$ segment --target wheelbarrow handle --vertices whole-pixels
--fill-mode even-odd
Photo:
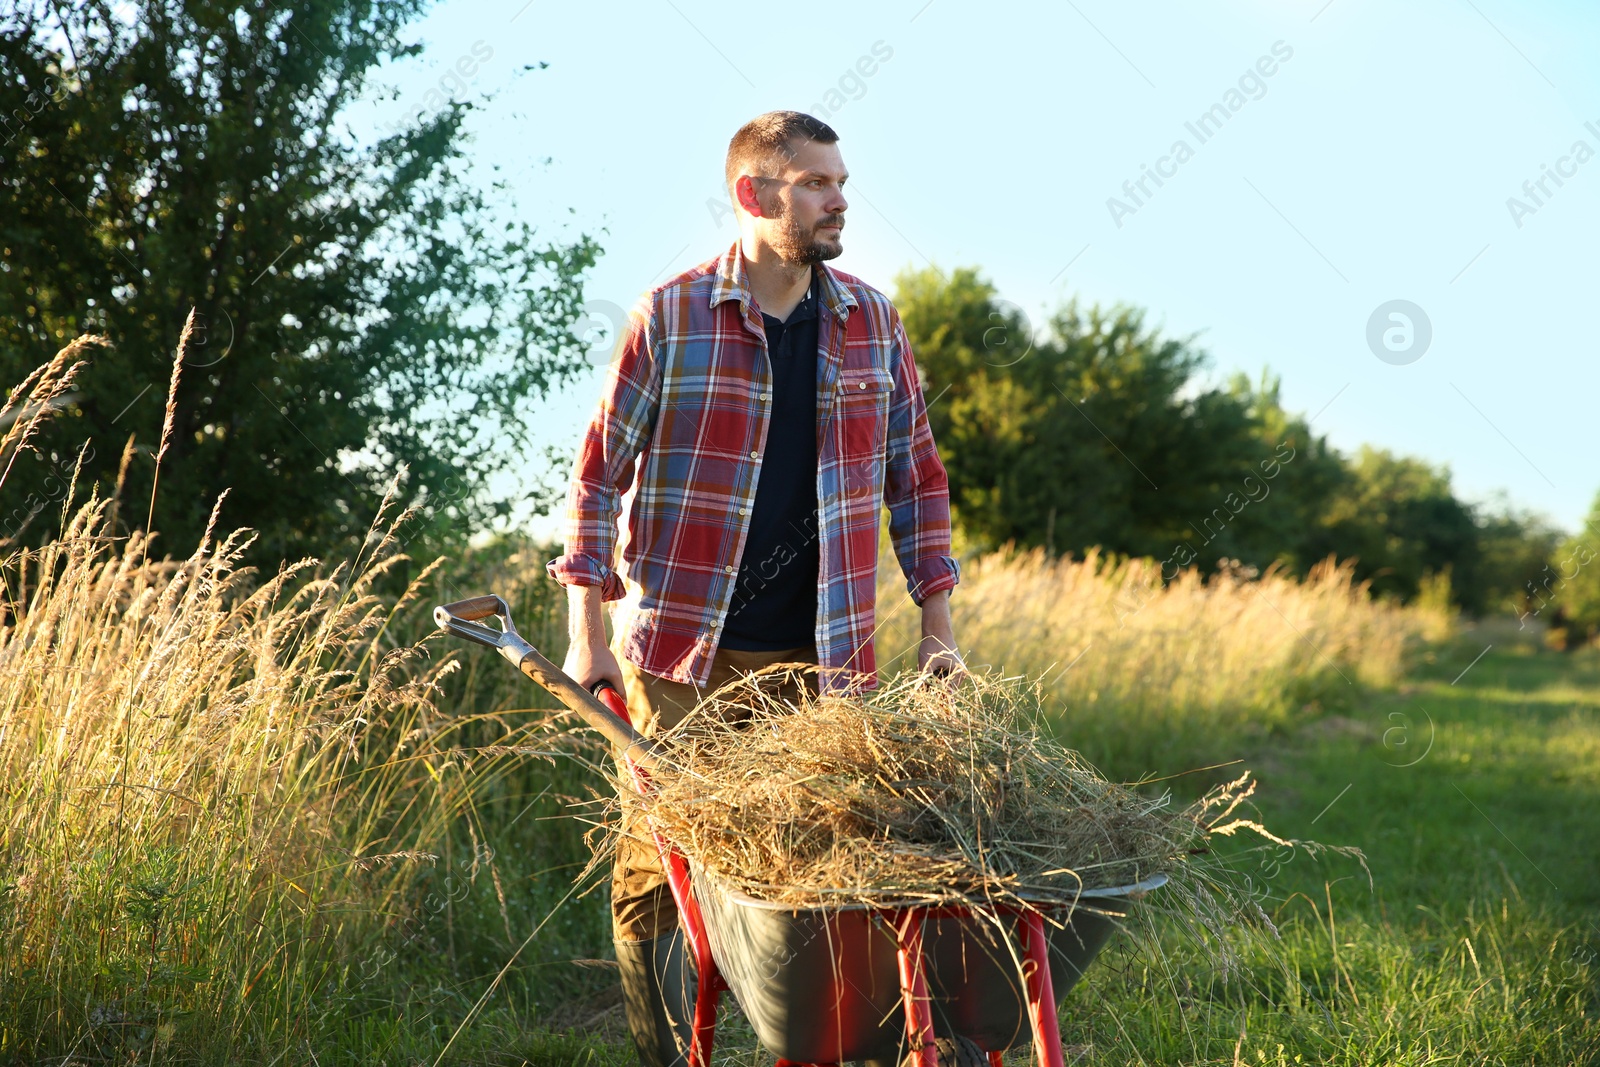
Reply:
[[[652,742],[638,734],[628,722],[562,670],[518,634],[511,618],[509,606],[499,595],[489,594],[435,607],[433,614],[436,625],[455,636],[494,648],[525,675],[544,688],[617,747],[624,757],[647,769],[658,769],[660,761]],[[498,618],[499,628],[486,625],[479,620]]]
[[[632,726],[632,720],[627,708],[625,695],[609,680],[601,679],[591,688],[591,692],[614,713]]]

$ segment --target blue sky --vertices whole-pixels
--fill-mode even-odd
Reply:
[[[360,110],[359,122],[388,123],[448,92],[484,105],[472,116],[474,174],[509,179],[522,212],[556,235],[600,231],[606,253],[588,288],[597,323],[670,274],[719,253],[736,235],[730,215],[715,208],[727,139],[745,119],[770,108],[827,109],[852,174],[845,254],[835,264],[887,290],[905,266],[976,266],[1037,323],[1066,297],[1139,305],[1168,333],[1198,336],[1217,378],[1269,368],[1282,379],[1284,400],[1346,451],[1367,442],[1450,466],[1458,492],[1475,501],[1500,491],[1574,529],[1600,486],[1591,443],[1600,373],[1593,315],[1600,274],[1600,6],[1571,3],[1452,0],[1191,4],[882,2],[848,6],[716,6],[672,0],[586,5],[535,0],[445,0],[413,28],[426,53],[386,74],[399,96]],[[1432,340],[1418,358],[1416,313],[1410,347],[1381,360],[1367,340],[1374,311],[1400,299],[1425,315]],[[541,420],[552,443],[575,443],[600,379],[595,375],[542,405]],[[1217,104],[1211,124],[1189,129]]]

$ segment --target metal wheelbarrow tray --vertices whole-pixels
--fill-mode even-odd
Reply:
[[[961,1036],[974,1043],[999,1067],[1002,1051],[1032,1041],[1040,1067],[1063,1067],[1057,1016],[1059,1003],[1143,894],[1166,883],[1163,874],[1123,887],[1084,891],[1074,904],[1045,903],[988,909],[1001,930],[968,907],[938,906],[797,908],[765,902],[731,889],[706,872],[691,873],[685,856],[659,833],[653,834],[697,973],[692,1042],[686,1052],[689,1067],[709,1067],[720,993],[731,989],[763,1044],[780,1056],[779,1065],[823,1065],[858,1059],[898,1059],[903,1048],[914,1067],[941,1067],[936,1038]],[[506,601],[492,594],[437,607],[433,616],[441,629],[494,649],[614,743],[641,794],[650,792],[650,771],[662,765],[655,745],[632,729],[621,693],[603,683],[604,692],[588,692],[516,633]],[[482,624],[493,617],[500,628]]]
[[[1014,911],[1000,913],[1002,931],[960,907],[875,908],[857,904],[823,908],[799,908],[767,902],[733,890],[701,870],[691,879],[717,966],[763,1045],[790,1061],[833,1064],[849,1060],[898,1060],[907,1032],[901,975],[903,942],[919,942],[933,1032],[939,1037],[963,1036],[994,1055],[1034,1041],[1029,1004],[1044,991],[1021,979],[1020,958],[1029,937],[1029,917]],[[1061,1002],[1142,895],[1167,881],[1160,874],[1134,885],[1083,892],[1077,905],[1043,903],[1038,908],[1048,950],[1052,1010]]]

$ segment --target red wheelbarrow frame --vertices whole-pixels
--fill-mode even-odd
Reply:
[[[615,744],[640,795],[650,794],[649,771],[660,763],[654,744],[634,731],[622,693],[603,681],[590,693],[516,633],[506,601],[491,593],[438,607],[433,611],[436,624],[453,635],[491,647]],[[710,1067],[718,1005],[727,986],[712,954],[701,909],[693,894],[687,858],[659,832],[651,833],[697,969],[698,979],[688,1067]],[[970,916],[969,907],[914,906],[885,910],[896,933],[898,967],[908,1046],[913,1051],[915,1067],[938,1067],[932,1012],[923,963],[922,924],[928,918]],[[1040,1067],[1064,1067],[1053,982],[1048,962],[1048,941],[1039,910],[1013,909],[1021,918],[1024,983],[1033,1042]],[[1001,1067],[1001,1052],[988,1052],[991,1067]],[[500,622],[499,630],[480,622],[491,617]],[[777,1067],[808,1067],[780,1059]]]

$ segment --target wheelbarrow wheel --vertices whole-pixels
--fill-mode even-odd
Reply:
[[[939,1037],[934,1039],[939,1067],[988,1067],[989,1061],[986,1054],[971,1039],[958,1035],[952,1038]],[[906,1053],[901,1062],[900,1067],[917,1067],[917,1059],[914,1050]]]

